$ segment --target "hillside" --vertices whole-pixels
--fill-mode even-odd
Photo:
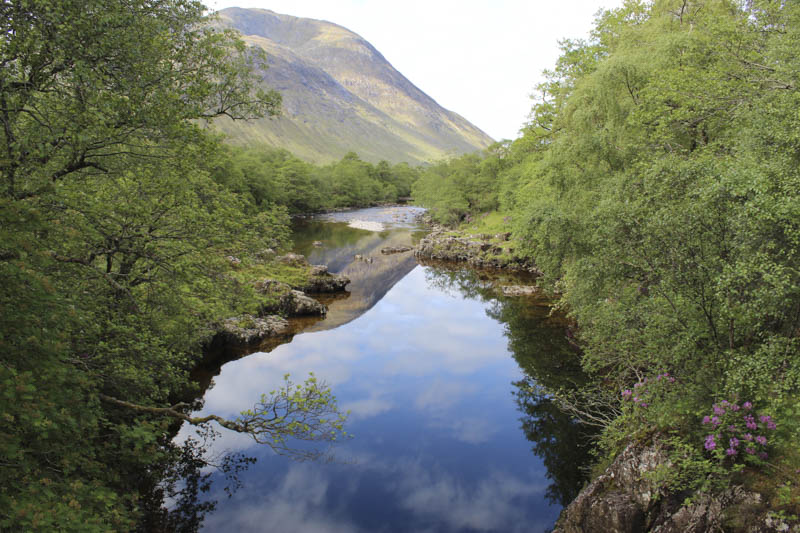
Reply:
[[[446,156],[476,151],[493,143],[491,138],[459,115],[443,108],[403,76],[367,41],[345,28],[328,22],[282,15],[267,10],[231,8],[219,11],[220,23],[239,30],[247,43],[264,49],[268,54],[269,68],[261,74],[265,85],[279,91],[283,97],[283,112],[280,118],[262,119],[248,123],[219,120],[216,125],[230,137],[231,143],[243,145],[264,144],[287,149],[310,162],[325,163],[339,159],[348,151],[356,151],[364,160],[416,163],[435,160]]]

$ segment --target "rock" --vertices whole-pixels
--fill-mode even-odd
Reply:
[[[536,286],[528,285],[511,285],[509,286],[502,286],[501,290],[504,296],[527,296],[536,294],[537,290]]]
[[[312,265],[312,268],[310,272],[310,276],[323,276],[330,275],[328,271],[328,267],[325,265]]]
[[[267,261],[272,259],[276,256],[276,252],[271,248],[266,248],[256,253],[255,256],[258,259],[262,261]]]
[[[278,261],[284,264],[296,266],[303,266],[308,264],[306,259],[303,255],[292,253],[287,254],[277,258]]]
[[[266,295],[274,295],[278,296],[287,293],[291,290],[291,287],[286,283],[271,279],[265,278],[266,279],[259,280],[254,283],[254,288],[260,293]]]
[[[280,298],[280,308],[289,316],[307,316],[312,315],[321,316],[327,314],[327,307],[299,290],[292,290]]]
[[[508,253],[500,247],[485,240],[483,234],[474,236],[475,240],[461,236],[458,237],[441,232],[434,231],[421,239],[414,251],[415,258],[424,259],[465,262],[474,267],[500,269],[512,271],[525,271],[540,274],[533,264],[523,257],[518,257]]]
[[[495,234],[494,238],[502,241],[506,241],[510,240],[511,234],[510,232],[503,232],[505,233]]]
[[[238,343],[248,344],[260,341],[268,337],[278,335],[287,332],[289,328],[289,324],[287,320],[278,316],[272,315],[261,317],[255,317],[247,314],[237,317],[230,318],[223,321],[221,328],[220,333],[231,341]]]
[[[726,517],[736,508],[747,522],[735,531],[763,531],[764,520],[768,511],[762,504],[760,495],[747,491],[740,487],[732,487],[719,494],[699,494],[690,504],[685,505],[685,494],[673,494],[667,493],[644,475],[657,469],[671,467],[666,449],[656,439],[648,445],[629,444],[604,473],[591,482],[561,514],[551,533],[578,533],[600,531],[610,533],[704,533],[710,531],[722,531]]]
[[[350,283],[350,279],[344,275],[334,274],[330,274],[326,265],[314,265],[310,272],[311,276],[306,284],[295,288],[304,292],[311,293],[330,293],[343,291],[348,283]]]
[[[232,256],[226,256],[226,258],[230,263],[233,266],[237,266],[241,264],[241,260],[239,258]]]
[[[381,254],[393,254],[407,252],[412,250],[412,248],[408,246],[399,246],[397,247],[385,247],[381,249]]]
[[[323,246],[323,245],[322,241],[313,241],[312,245],[315,247],[319,247]]]

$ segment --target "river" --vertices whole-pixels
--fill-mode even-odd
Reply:
[[[351,411],[346,427],[352,438],[335,445],[333,462],[294,462],[254,443],[249,437],[226,431],[213,443],[213,452],[238,451],[258,459],[240,478],[241,486],[229,499],[223,491],[224,479],[216,474],[211,496],[219,501],[216,511],[206,518],[202,532],[280,532],[531,532],[546,531],[583,483],[587,461],[585,430],[557,411],[532,385],[577,381],[576,355],[568,343],[565,320],[551,314],[546,302],[534,297],[502,297],[501,285],[531,281],[485,272],[475,272],[460,268],[417,264],[411,253],[381,255],[382,246],[413,245],[425,232],[415,221],[416,207],[391,207],[336,213],[299,221],[295,228],[295,247],[315,264],[327,264],[332,271],[350,276],[349,297],[328,300],[328,318],[308,325],[289,342],[224,364],[204,397],[202,412],[231,417],[255,404],[261,393],[276,389],[287,372],[301,382],[310,371],[330,385],[341,408]]]

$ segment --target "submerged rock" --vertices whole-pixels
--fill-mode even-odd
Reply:
[[[396,247],[385,247],[381,249],[381,254],[393,254],[407,252],[412,250],[412,247],[406,246],[398,246]]]
[[[502,286],[501,290],[504,296],[526,296],[533,295],[537,293],[537,288],[532,285],[511,285],[507,286]]]

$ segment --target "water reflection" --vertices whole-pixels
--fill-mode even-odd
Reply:
[[[585,383],[586,379],[580,368],[578,356],[573,346],[565,340],[568,323],[559,315],[553,315],[546,301],[533,298],[503,298],[497,287],[515,281],[504,279],[501,274],[477,273],[459,269],[441,267],[428,271],[430,282],[445,290],[455,291],[491,302],[486,314],[504,325],[510,353],[524,372],[524,378],[514,382],[516,403],[522,414],[522,429],[532,444],[534,453],[541,458],[547,469],[547,477],[551,482],[545,494],[551,502],[566,506],[575,498],[588,479],[591,460],[590,452],[593,439],[597,437],[597,428],[582,425],[559,409],[547,395],[541,392],[543,388],[575,388]]]
[[[226,364],[205,397],[203,412],[231,416],[252,405],[262,393],[278,386],[287,372],[299,380],[310,371],[330,384],[341,406],[352,411],[347,429],[356,437],[336,447],[337,463],[295,464],[274,455],[245,436],[226,432],[215,444],[214,453],[239,450],[258,458],[258,463],[242,476],[243,489],[227,500],[222,493],[211,495],[221,501],[216,512],[206,520],[204,531],[347,531],[546,531],[581,481],[583,435],[568,418],[560,418],[545,398],[534,395],[528,386],[535,379],[550,384],[581,379],[573,370],[576,358],[564,336],[565,322],[550,316],[546,302],[532,298],[503,298],[497,287],[520,280],[480,273],[407,263],[401,254],[383,257],[379,250],[393,235],[411,242],[414,230],[402,221],[379,235],[361,230],[345,231],[341,241],[326,243],[315,224],[306,224],[305,252],[315,264],[334,260],[340,252],[329,248],[347,247],[347,255],[374,254],[375,260],[387,258],[385,270],[362,268],[363,280],[373,280],[375,287],[341,302],[366,301],[343,314],[339,327],[325,329],[326,318],[319,330],[294,337],[291,343]],[[354,263],[341,262],[340,272]]]

